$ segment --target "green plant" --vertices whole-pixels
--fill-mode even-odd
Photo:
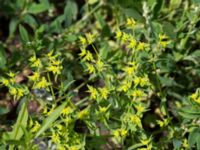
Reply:
[[[97,149],[138,149],[142,150],[167,149],[175,149],[179,150],[196,148],[200,150],[199,135],[199,81],[200,74],[199,65],[199,22],[200,6],[198,1],[186,0],[172,0],[168,1],[158,0],[149,0],[145,1],[129,0],[121,1],[91,0],[81,3],[72,0],[58,3],[46,0],[37,2],[28,0],[14,1],[9,0],[2,3],[3,17],[9,18],[9,35],[0,44],[0,91],[0,100],[0,114],[3,118],[0,122],[0,149],[56,149],[60,150]],[[15,114],[14,119],[10,118],[10,114]],[[16,41],[17,45],[13,46],[12,40]]]

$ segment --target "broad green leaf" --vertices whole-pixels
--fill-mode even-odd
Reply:
[[[176,139],[173,139],[173,143],[174,149],[179,149],[181,147],[182,141],[178,139],[174,138]]]
[[[176,37],[175,27],[169,22],[165,22],[167,21],[163,22],[163,29],[166,35],[173,39],[177,38]]]
[[[196,143],[198,142],[200,136],[200,132],[199,128],[195,128],[189,135],[188,140],[189,146],[191,147]]]
[[[142,21],[143,21],[143,17],[142,16],[137,10],[129,8],[122,9],[122,11],[129,17],[131,17],[137,20]]]
[[[66,40],[69,42],[75,42],[78,38],[76,35],[70,34],[68,36],[67,34]]]
[[[65,26],[67,26],[71,25],[72,21],[76,19],[78,12],[78,7],[76,3],[77,2],[71,1],[69,0],[69,2],[68,0],[64,9],[65,22]]]
[[[190,54],[192,56],[198,58],[200,57],[200,49],[199,49],[197,50],[196,50]]]
[[[21,40],[24,42],[28,42],[29,40],[28,32],[26,30],[22,25],[19,25],[19,29]]]
[[[16,0],[16,6],[20,9],[22,9],[26,3],[27,0]]]
[[[48,10],[50,7],[49,1],[47,0],[40,0],[40,3],[39,4],[35,3],[31,3],[31,4],[28,9],[27,12],[33,14],[38,14]]]
[[[50,127],[51,127],[54,122],[60,115],[62,111],[65,107],[67,103],[66,101],[65,103],[64,103],[60,106],[55,109],[43,122],[40,129],[39,130],[36,134],[35,137],[36,138],[42,134],[44,132]]]
[[[50,25],[49,30],[50,33],[54,32],[58,33],[63,31],[62,25],[61,25],[64,21],[65,20],[65,16],[63,15],[58,16]]]
[[[177,84],[174,80],[173,78],[169,77],[163,77],[159,76],[159,79],[162,85],[162,86],[173,87],[171,86],[176,86]]]
[[[9,112],[9,109],[4,107],[0,106],[0,115],[3,115]]]

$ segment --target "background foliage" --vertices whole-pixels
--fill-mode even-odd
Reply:
[[[0,117],[0,149],[113,149],[200,149],[199,123],[200,111],[200,95],[199,91],[200,83],[200,30],[200,0],[99,0],[55,0],[0,0]]]

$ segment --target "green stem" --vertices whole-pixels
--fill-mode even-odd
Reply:
[[[51,94],[53,97],[54,101],[54,103],[56,98],[55,97],[55,93],[54,93],[52,85],[48,86],[50,87]],[[49,82],[51,83],[51,81],[49,73],[47,73],[48,81]]]

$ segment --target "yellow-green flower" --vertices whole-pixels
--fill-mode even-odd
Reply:
[[[9,84],[9,80],[5,78],[1,77],[3,78],[0,78],[0,82],[5,86],[8,86]]]
[[[107,99],[109,94],[109,90],[105,87],[103,88],[99,88],[99,94],[103,99]]]
[[[183,140],[182,144],[184,148],[189,148],[188,140],[186,138],[184,139]]]
[[[144,86],[149,85],[149,79],[147,77],[144,77],[140,78],[140,86],[143,87]]]
[[[135,77],[134,79],[134,83],[136,86],[138,85],[142,86],[140,87],[146,86],[150,84],[149,81],[148,77]]]
[[[31,67],[41,68],[42,66],[41,60],[38,58],[37,57],[36,61],[34,61],[31,65]]]
[[[37,81],[38,80],[40,76],[39,72],[34,72],[33,75],[27,77],[32,81]]]
[[[123,91],[126,92],[130,89],[131,85],[131,82],[125,80],[125,81],[122,82],[122,86],[121,84],[120,87],[118,89],[119,91]]]
[[[80,42],[83,46],[87,44],[87,42],[86,38],[82,37],[79,37]]]
[[[99,106],[99,112],[101,113],[105,113],[108,109],[110,106],[110,105],[107,107],[103,107]]]
[[[10,87],[9,92],[10,94],[16,97],[17,95],[17,88],[13,87]]]
[[[167,126],[169,123],[169,119],[164,119],[163,121],[159,120],[155,121],[158,123],[161,128]]]
[[[137,89],[132,92],[132,96],[135,98],[142,97],[144,96],[144,92],[143,91],[138,89],[137,91]]]
[[[135,66],[128,66],[123,69],[128,75],[133,75],[134,72],[135,74],[136,68]]]
[[[135,48],[137,44],[137,41],[133,38],[132,37],[127,47],[133,49],[131,48]]]
[[[57,75],[61,74],[61,70],[62,68],[63,67],[59,66],[52,65],[45,68],[50,72],[53,72],[53,74]]]
[[[40,125],[38,121],[34,121],[34,124],[30,131],[33,133],[37,132],[40,127]]]
[[[90,44],[93,43],[95,37],[94,34],[88,33],[86,33],[86,37],[89,45]]]
[[[85,61],[89,61],[93,62],[94,60],[93,56],[88,50],[87,52],[83,59]]]
[[[20,87],[18,87],[10,86],[9,89],[9,93],[13,96],[15,96],[13,97],[18,99],[22,97],[23,97],[26,91],[24,88]]]
[[[130,119],[131,119],[131,121],[137,125],[137,126],[142,127],[141,120],[138,116],[133,114]]]
[[[43,78],[42,76],[42,79],[35,84],[34,87],[35,89],[39,89],[46,88],[51,84],[48,82],[47,81],[44,76]]]
[[[20,97],[24,96],[25,92],[26,91],[22,88],[18,88],[17,91],[17,98],[22,98]]]
[[[14,78],[15,76],[15,74],[14,73],[10,71],[10,72],[6,74],[11,78]]]
[[[144,112],[145,111],[145,107],[143,106],[141,105],[143,104],[137,104],[139,105],[135,105],[136,111],[137,109],[137,114],[140,114]]]
[[[86,49],[81,49],[81,53],[79,53],[80,58],[81,57],[84,57],[87,53]]]
[[[73,109],[69,106],[67,107],[62,110],[62,114],[65,116],[66,116],[73,112]]]
[[[198,90],[190,96],[191,99],[197,103],[200,104],[200,99]]]
[[[196,93],[193,93],[190,97],[194,100],[198,98],[198,92],[194,92]]]
[[[136,49],[139,50],[144,50],[147,46],[147,44],[143,42],[139,42]]]
[[[122,38],[121,39],[122,43],[126,43],[129,39],[129,35],[123,32]]]
[[[35,62],[37,58],[36,57],[35,55],[33,56],[28,60],[33,63],[34,62]]]
[[[96,63],[96,67],[99,72],[103,71],[104,65],[104,64],[99,58]]]
[[[135,20],[132,18],[127,18],[126,25],[129,27],[134,27],[136,24]]]
[[[117,31],[116,34],[115,38],[118,39],[120,39],[122,36],[123,35],[121,31]]]
[[[91,74],[95,73],[96,71],[94,65],[90,64],[91,63],[86,63],[87,69],[87,71]]]
[[[82,119],[88,116],[89,114],[89,109],[87,108],[83,110],[78,113],[77,116],[78,119]]]
[[[90,97],[91,99],[95,99],[96,101],[98,94],[98,93],[97,89],[89,85],[87,85],[87,86],[89,90],[86,92],[90,93]]]
[[[71,150],[78,150],[80,149],[76,146],[72,146],[67,149]]]
[[[60,139],[59,134],[55,133],[53,133],[51,137],[52,142],[53,142],[57,144],[61,142]]]
[[[122,128],[121,129],[117,129],[113,131],[113,133],[114,137],[118,138],[121,137],[125,137],[127,134],[128,133],[127,130],[126,130]]]
[[[164,48],[166,48],[166,47],[170,42],[169,37],[164,34],[163,35],[159,35],[159,40],[158,45],[159,45]]]

